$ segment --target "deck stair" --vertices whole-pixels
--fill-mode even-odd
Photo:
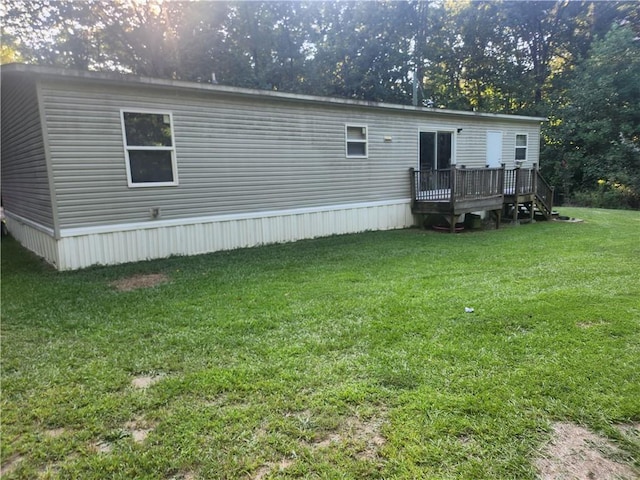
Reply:
[[[504,201],[505,207],[504,209],[506,218],[511,218],[512,223],[519,223],[522,219],[522,213],[527,211],[529,220],[534,220],[537,213],[545,219],[550,219],[552,215],[554,187],[550,186],[540,173],[537,164],[533,164],[533,168],[529,169],[519,167],[505,172]]]
[[[537,208],[547,220],[551,219],[553,215],[553,209],[554,187],[549,185],[542,175],[536,170],[537,179],[536,184],[536,206]]]

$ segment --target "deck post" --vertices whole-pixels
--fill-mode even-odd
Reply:
[[[410,177],[411,199],[411,205],[412,211],[415,206],[417,200],[416,189],[415,169],[412,166],[409,170]]]
[[[538,164],[534,162],[533,167],[531,174],[532,175],[531,182],[531,187],[532,192],[531,205],[530,217],[532,224],[535,220],[535,213],[534,213],[536,201],[537,191],[538,166]]]
[[[506,184],[505,186],[506,178],[506,163],[502,162],[498,176],[498,183],[500,190],[499,190],[502,194],[502,208],[498,212],[496,223],[496,227],[498,230],[501,222],[502,213],[505,209],[504,199]]]
[[[516,162],[515,171],[515,175],[514,198],[514,210],[512,218],[512,222],[516,225],[518,225],[518,217],[519,197],[522,178],[521,180],[521,165]]]
[[[456,217],[455,212],[455,204],[457,181],[457,168],[454,164],[450,169],[450,190],[451,200],[450,206],[451,210],[450,225],[450,232],[455,234],[455,221]]]

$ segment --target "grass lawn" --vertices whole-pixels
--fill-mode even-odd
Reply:
[[[640,213],[562,208],[560,213],[585,219],[584,223],[548,222],[452,235],[417,229],[347,235],[290,244],[63,273],[55,272],[8,239],[2,239],[2,327],[1,460],[6,478],[39,478],[260,479],[265,478],[536,479],[534,462],[556,421],[577,423],[607,437],[619,446],[621,461],[640,468],[640,436],[624,435],[618,426],[640,422]],[[148,288],[120,292],[112,282],[142,274],[161,274],[166,281]]]

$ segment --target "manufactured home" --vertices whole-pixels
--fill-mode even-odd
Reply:
[[[176,255],[188,255],[344,233],[409,227],[419,222],[422,215],[441,214],[454,225],[458,216],[471,211],[493,210],[499,219],[505,201],[544,205],[538,168],[541,118],[457,111],[274,92],[197,83],[13,64],[1,66],[2,160],[2,199],[9,231],[22,244],[62,271],[98,264],[115,264]]]

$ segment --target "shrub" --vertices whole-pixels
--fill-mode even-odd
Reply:
[[[598,185],[596,190],[592,190],[575,192],[570,200],[573,205],[595,208],[624,209],[640,209],[640,194],[630,187],[621,183],[608,181],[602,179],[598,181]]]

